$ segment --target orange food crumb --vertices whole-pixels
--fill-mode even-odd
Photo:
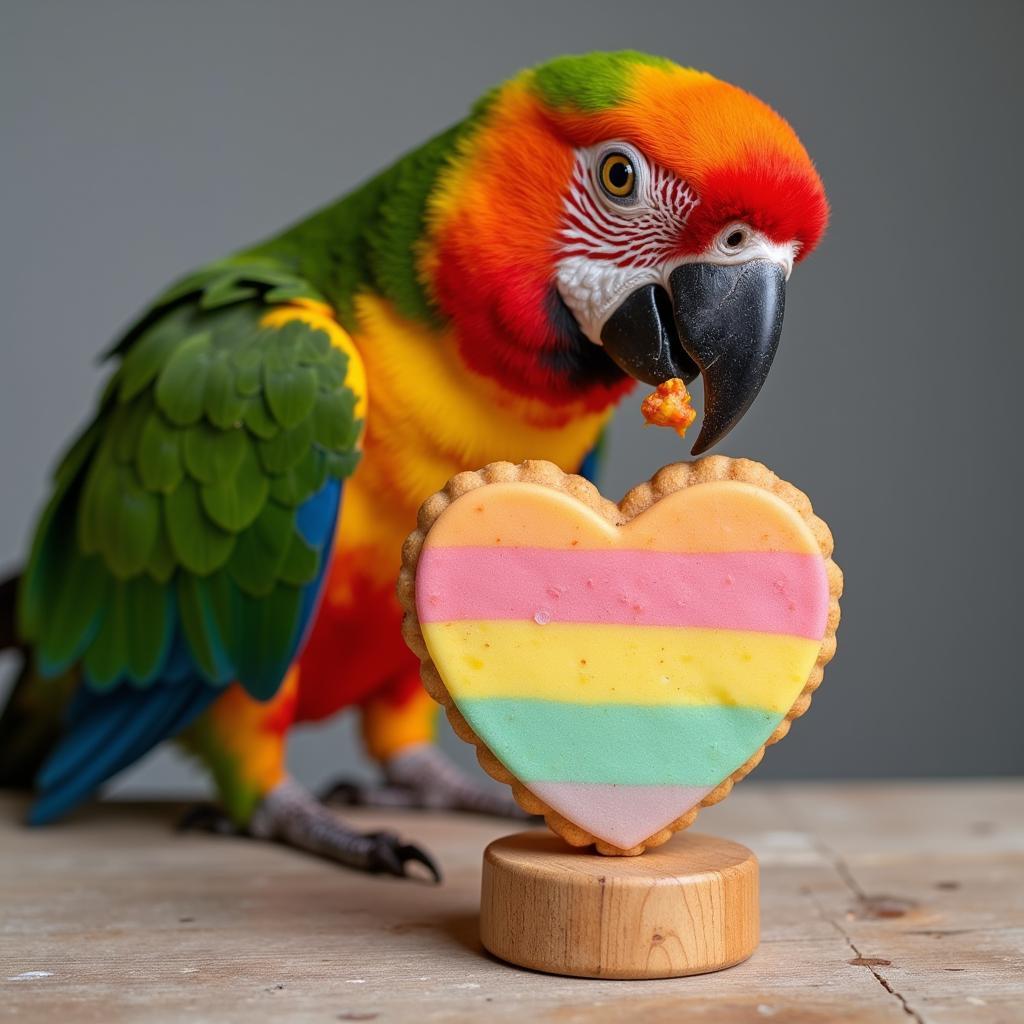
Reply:
[[[682,437],[696,418],[696,413],[691,404],[691,398],[682,379],[672,378],[660,384],[653,393],[649,394],[642,402],[641,411],[648,425],[671,427]]]

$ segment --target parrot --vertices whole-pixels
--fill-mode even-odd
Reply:
[[[92,416],[57,464],[24,566],[0,590],[0,645],[22,651],[21,666],[0,721],[0,785],[34,789],[28,823],[41,826],[63,817],[154,747],[171,740],[206,769],[217,795],[205,825],[287,845],[361,871],[405,877],[441,873],[429,852],[392,831],[361,832],[336,810],[339,802],[502,813],[513,803],[471,780],[435,746],[436,706],[421,686],[418,659],[404,646],[395,587],[404,539],[416,525],[419,505],[455,474],[497,461],[549,460],[570,472],[595,473],[609,417],[636,385],[703,378],[704,410],[695,455],[716,445],[745,413],[761,389],[780,341],[787,279],[821,240],[830,212],[820,175],[792,126],[770,106],[738,86],[661,57],[623,50],[557,57],[520,72],[482,96],[463,118],[349,193],[271,238],[190,272],[153,301],[105,354],[109,374]],[[291,729],[355,708],[367,753],[381,767],[380,784],[342,784],[316,796],[287,772],[286,751]]]

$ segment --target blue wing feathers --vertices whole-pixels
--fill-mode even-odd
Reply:
[[[323,488],[301,505],[296,512],[296,525],[304,540],[312,546],[320,550],[330,545],[335,526],[342,493],[342,484],[340,480],[330,479]]]
[[[331,478],[321,490],[297,509],[296,524],[303,539],[319,552],[319,562],[315,578],[302,589],[292,631],[280,653],[269,654],[257,645],[247,644],[239,654],[237,678],[256,699],[267,700],[275,694],[285,674],[305,640],[314,615],[332,547],[342,490],[341,482]],[[258,636],[264,632],[259,625],[270,609],[258,599],[240,595],[242,621],[250,623],[251,632]]]
[[[59,746],[47,760],[36,779],[36,783],[40,790],[52,789],[64,782],[80,768],[81,764],[130,729],[132,708],[128,702],[109,700],[98,700],[84,687],[78,697],[93,698],[89,700],[75,699],[67,724],[74,724]]]
[[[93,697],[102,707],[94,707],[80,723],[71,721],[69,732],[47,761],[38,779],[40,794],[31,809],[28,820],[33,825],[47,824],[64,815],[89,796],[106,780],[141,757],[163,739],[185,727],[217,698],[219,692],[200,679],[194,679],[189,686],[158,684],[147,691],[121,685],[116,692]],[[116,718],[123,726],[113,738],[105,726],[108,716]]]
[[[601,483],[599,479],[606,460],[607,450],[607,428],[605,428],[600,435],[594,445],[586,455],[577,472],[581,476],[597,486]]]
[[[303,593],[299,625],[293,648],[293,655],[304,647],[315,620],[317,608],[323,591],[323,583],[330,561],[330,556],[343,494],[343,483],[337,479],[329,482],[320,492],[299,508],[297,515],[297,526],[306,542],[321,551],[320,563],[316,577]]]

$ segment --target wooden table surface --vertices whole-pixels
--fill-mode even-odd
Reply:
[[[395,827],[434,850],[447,872],[444,886],[363,877],[281,848],[245,840],[172,833],[175,805],[105,804],[49,830],[28,831],[15,824],[24,802],[8,797],[0,800],[0,1019],[55,1022],[172,1021],[522,1021],[583,1022],[643,1021],[934,1022],[1024,1021],[1024,781],[832,784],[743,784],[724,804],[702,813],[698,827],[751,845],[762,864],[762,944],[752,960],[719,974],[664,981],[592,981],[554,977],[511,968],[483,954],[477,940],[480,857],[485,842],[510,830],[509,823],[463,816],[361,812],[352,815],[363,827]]]

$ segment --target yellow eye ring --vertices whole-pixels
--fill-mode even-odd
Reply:
[[[599,178],[602,186],[610,196],[620,199],[630,197],[636,188],[636,174],[631,160],[621,152],[611,152],[602,159],[599,170]]]

